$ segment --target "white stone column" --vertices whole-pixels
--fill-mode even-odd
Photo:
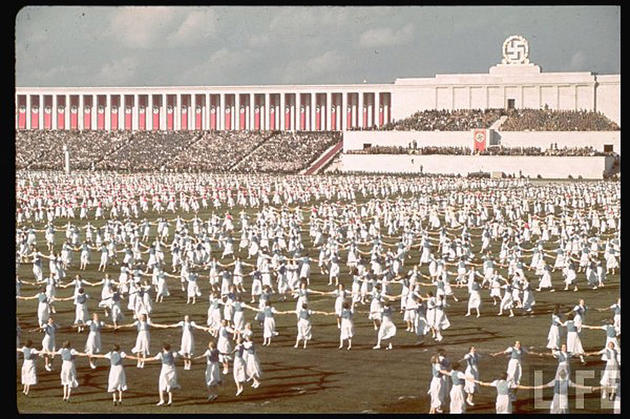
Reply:
[[[310,97],[310,130],[315,132],[316,128],[316,97],[317,99],[316,93],[311,92]]]
[[[90,115],[91,117],[91,130],[97,130],[97,116],[98,110],[97,95],[92,95],[92,107]]]
[[[264,129],[269,131],[270,127],[270,95],[269,93],[265,93],[264,101],[264,110],[265,114],[264,121]],[[275,109],[274,112],[275,114]]]
[[[39,129],[42,130],[44,129],[44,98],[43,94],[39,94],[39,108],[38,112],[39,124]]]
[[[234,125],[234,129],[236,130],[240,130],[240,122],[241,124],[240,118],[241,120],[240,111],[240,92],[235,94],[235,108]]]
[[[286,97],[285,99],[286,92],[281,92],[280,95],[280,108],[278,112],[274,112],[279,116],[279,120],[277,126],[280,130],[284,131],[289,129],[289,127],[285,127],[285,120],[286,122],[285,113],[285,105]]]
[[[358,112],[359,114],[358,107],[358,99],[357,100],[357,101],[352,100],[351,107],[352,111],[351,112],[351,125],[355,128],[359,127],[358,120]],[[354,98],[354,95],[350,96],[350,97]],[[358,96],[358,92],[356,97],[358,98]]]
[[[57,94],[53,92],[52,96],[52,100],[51,119],[51,129],[56,130],[58,125],[57,124],[58,113],[57,110]]]
[[[374,124],[374,100],[372,100],[372,102],[366,104],[367,112],[367,128],[371,128]]]
[[[106,104],[104,112],[105,114],[105,127],[104,127],[106,131],[111,131],[111,94],[107,94],[106,97]]]
[[[343,131],[348,129],[347,124],[347,111],[348,93],[346,92],[342,92],[342,108],[340,113],[341,115],[341,123],[340,127]]]
[[[216,110],[217,125],[217,129],[224,130],[225,128],[225,93],[221,93],[220,96],[220,100],[218,108]]]
[[[380,128],[380,92],[375,92],[374,95],[374,115],[375,125]]]
[[[84,98],[83,94],[79,94],[79,106],[77,112],[77,124],[78,130],[83,130],[84,128]]]
[[[145,129],[150,132],[153,128],[153,96],[154,95],[150,94],[148,95],[147,106],[145,112]]]
[[[330,91],[326,93],[326,113],[325,124],[324,128],[329,131],[331,130],[332,124],[332,94]]]
[[[30,94],[26,94],[26,129],[31,129],[31,98]]]
[[[65,96],[64,115],[64,129],[66,130],[70,130],[70,112],[71,108],[70,103],[70,95],[66,94]]]
[[[560,105],[560,95],[559,86],[557,85],[555,86],[556,92],[556,99],[555,110],[559,110],[560,108],[559,103]]]
[[[578,96],[578,88],[577,84],[575,85],[574,86],[574,105],[573,110],[577,110]],[[521,93],[522,95],[523,88],[522,86],[521,89]]]
[[[126,95],[123,94],[119,95],[118,118],[118,126],[119,130],[125,130],[125,117],[126,119],[125,112],[125,96]]]
[[[174,131],[178,131],[181,130],[181,112],[182,108],[181,103],[181,93],[177,93],[176,98],[176,103],[173,111],[174,113]]]
[[[358,127],[365,128],[363,124],[363,119],[364,111],[363,106],[364,108],[364,93],[359,91],[358,96]]]
[[[163,93],[161,95],[160,117],[160,125],[159,129],[162,130],[166,131],[167,129],[167,95]]]
[[[194,94],[191,94],[192,117],[192,121],[191,130],[195,130],[196,128],[197,111],[196,110],[196,93],[192,93]]]
[[[295,131],[297,131],[301,130],[301,105],[302,107],[301,100],[301,93],[296,93],[295,96],[296,100],[295,111],[295,117],[294,121],[295,127]]]
[[[202,130],[209,130],[210,128],[209,116],[210,108],[210,94],[205,92],[204,97],[204,105],[202,108],[203,115],[202,118]]]
[[[134,100],[132,110],[132,131],[137,131],[139,127],[138,118],[139,103],[139,99],[138,94],[134,94],[133,99],[134,97]]]

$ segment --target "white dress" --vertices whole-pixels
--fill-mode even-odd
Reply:
[[[466,408],[466,404],[463,390],[464,386],[463,384],[455,384],[451,386],[450,395],[450,403],[449,414],[461,414],[465,413]],[[456,376],[460,381],[465,379],[465,374],[459,371],[452,371],[451,374]]]
[[[177,323],[177,327],[182,327],[182,333],[180,349],[179,354],[189,354],[190,357],[193,353],[194,347],[194,336],[191,330],[196,326],[195,322],[189,322],[181,321]]]
[[[243,344],[244,349],[247,354],[245,365],[246,374],[248,380],[255,378],[259,379],[262,375],[262,371],[258,357],[256,352],[254,346],[253,342],[249,341],[245,341]]]
[[[84,352],[88,354],[95,354],[100,353],[102,347],[101,344],[101,338],[100,329],[104,326],[104,322],[100,321],[96,323],[91,320],[89,320],[86,324],[90,330],[86,343]]]
[[[246,370],[245,363],[243,357],[244,348],[242,344],[238,344],[235,349],[237,350],[234,354],[233,374],[235,382],[239,382],[241,383],[246,381]]]
[[[145,356],[150,354],[150,335],[149,328],[152,323],[148,322],[143,323],[139,321],[135,321],[133,324],[137,327],[137,336],[135,346],[131,349],[132,353],[139,354],[144,354]]]
[[[69,360],[63,360],[62,363],[61,374],[60,372],[61,384],[64,386],[70,386],[74,388],[78,387],[77,375],[75,366],[74,359]],[[64,353],[68,353],[73,359],[77,352],[73,349],[62,348],[55,353],[63,356]]]
[[[391,311],[383,309],[382,312],[382,320],[378,332],[378,340],[386,340],[391,338],[395,336],[397,329],[391,318]]]
[[[124,369],[122,364],[122,360],[126,357],[126,352],[109,352],[103,356],[110,360],[110,369],[108,377],[108,392],[123,391],[127,391],[126,377]],[[114,361],[111,359],[114,358]]]
[[[178,384],[176,368],[174,362],[174,358],[176,358],[178,354],[175,352],[170,352],[165,354],[163,351],[156,355],[153,359],[162,361],[162,365],[159,377],[159,392],[165,392],[163,391],[169,392],[175,389],[181,388],[179,384]],[[170,353],[171,360],[168,359]]]
[[[350,310],[344,309],[341,314],[340,337],[341,340],[351,339],[354,334],[354,330],[352,318],[352,313]]]
[[[37,385],[36,359],[39,353],[40,352],[35,349],[23,347],[22,351],[24,355],[24,359],[23,364],[21,370],[21,383],[24,385]]]
[[[218,385],[222,383],[220,371],[219,354],[217,349],[213,350],[207,349],[204,355],[206,357],[207,363],[205,374],[205,381],[207,387],[212,387]]]
[[[549,330],[547,338],[548,343],[546,347],[549,349],[559,349],[561,344],[561,340],[560,329],[559,324],[560,320],[558,316],[552,313],[552,323]]]

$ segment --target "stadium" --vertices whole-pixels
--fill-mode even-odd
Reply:
[[[620,413],[620,75],[583,72],[545,72],[531,61],[528,40],[513,34],[496,47],[502,59],[485,74],[439,74],[429,78],[400,78],[385,84],[86,87],[15,87],[17,388],[16,403],[20,413],[386,413]]]

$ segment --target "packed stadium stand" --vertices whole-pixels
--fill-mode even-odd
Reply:
[[[590,111],[560,111],[544,109],[512,109],[507,112],[507,119],[501,126],[500,131],[612,131],[620,130],[620,127],[601,113]]]
[[[464,131],[479,128],[488,128],[502,116],[506,111],[502,109],[489,109],[483,110],[478,109],[474,110],[427,110],[417,112],[407,118],[403,119],[384,125],[380,130],[431,131],[437,130],[442,131]]]
[[[565,147],[559,148],[551,143],[548,148],[534,147],[509,147],[497,146],[489,147],[482,151],[473,149],[469,147],[457,146],[440,147],[438,146],[428,146],[415,148],[411,147],[401,147],[375,146],[360,150],[348,150],[346,154],[399,154],[422,155],[476,155],[527,156],[578,156],[582,157],[589,156],[616,156],[615,152],[603,152],[593,149],[593,147]]]

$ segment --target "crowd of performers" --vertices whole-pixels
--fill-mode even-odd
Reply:
[[[509,316],[533,312],[538,292],[575,292],[582,288],[604,288],[612,275],[618,275],[620,246],[620,183],[583,183],[535,185],[521,180],[341,177],[337,178],[277,177],[260,178],[201,175],[199,181],[185,175],[111,175],[75,175],[65,178],[55,175],[18,172],[16,264],[32,264],[32,276],[16,278],[17,300],[37,299],[37,330],[44,334],[40,350],[30,341],[20,342],[21,328],[18,320],[18,351],[23,355],[22,382],[26,396],[37,381],[36,358],[43,357],[45,371],[52,371],[53,358],[60,357],[64,402],[77,386],[76,357],[86,357],[93,369],[97,358],[107,358],[110,365],[108,389],[117,405],[127,389],[123,360],[134,360],[138,369],[148,362],[161,362],[158,405],[171,405],[173,390],[179,388],[176,366],[180,361],[187,371],[195,360],[205,359],[208,401],[217,398],[215,390],[231,368],[238,397],[248,381],[254,389],[261,385],[262,371],[253,334],[260,326],[263,346],[271,345],[276,332],[275,316],[295,315],[297,327],[295,348],[305,348],[312,337],[312,316],[334,316],[339,332],[339,349],[352,350],[354,316],[367,316],[375,327],[374,350],[392,350],[400,320],[420,344],[425,339],[444,340],[443,331],[451,326],[447,308],[458,301],[452,288],[467,289],[467,316],[482,316],[482,294],[488,293],[494,303],[483,315]],[[551,412],[566,412],[568,388],[579,386],[570,380],[570,359],[599,355],[606,362],[599,387],[593,387],[620,406],[620,298],[606,307],[592,308],[579,298],[568,314],[556,307],[551,317],[545,352],[528,351],[520,342],[492,356],[506,355],[509,359],[506,373],[491,382],[480,381],[477,350],[473,345],[461,360],[451,364],[443,350],[431,357],[430,413],[441,413],[450,398],[449,413],[464,412],[481,385],[497,388],[496,413],[509,413],[517,390],[534,388],[520,384],[521,364],[526,356],[553,356],[559,362],[555,380],[542,386],[555,388]],[[187,316],[172,324],[155,324],[150,318],[178,287],[186,297],[186,304],[208,304],[206,323],[198,324]],[[137,340],[129,355],[114,343],[106,354],[100,341],[103,329],[136,328]],[[178,352],[167,343],[152,356],[150,333],[153,328],[180,328],[181,342]],[[580,336],[587,329],[604,331],[606,340],[602,351],[585,353]],[[58,350],[56,333],[72,330],[88,333],[84,351],[76,351],[66,340]],[[70,300],[76,306],[74,323],[65,326],[55,323],[55,306]],[[95,252],[103,280],[93,282],[65,273],[71,269],[93,271]],[[194,356],[194,329],[208,332],[212,337],[204,354]],[[92,287],[100,287],[99,304],[107,321],[87,310]],[[331,311],[312,310],[308,301],[312,295],[331,296]],[[313,264],[328,280],[329,292],[310,287]],[[590,310],[610,311],[610,321],[603,325],[587,325]],[[296,300],[295,310],[278,311],[273,301]],[[73,287],[72,297],[56,297],[56,289]],[[563,285],[553,284],[551,272],[562,271]],[[23,294],[22,285],[40,288],[36,294]],[[114,266],[121,271],[115,279],[104,271]],[[206,221],[197,216],[198,211],[214,212]],[[411,260],[411,249],[417,249],[420,258]],[[350,274],[340,274],[345,263]]]

